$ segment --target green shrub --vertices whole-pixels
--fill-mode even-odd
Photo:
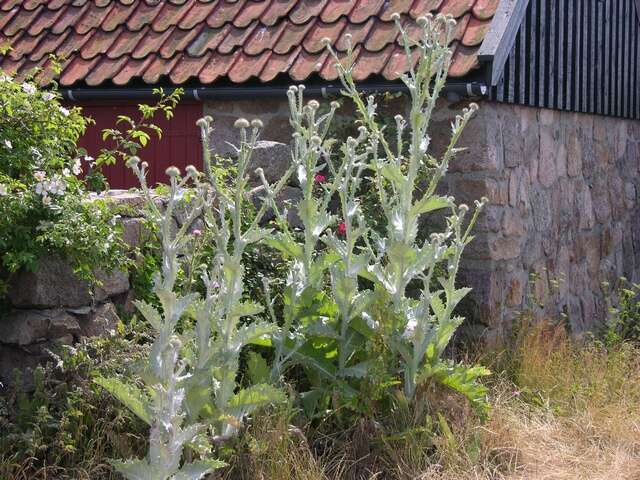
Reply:
[[[21,269],[33,269],[40,257],[47,255],[60,255],[70,260],[78,273],[89,279],[95,268],[111,269],[125,263],[124,249],[115,215],[100,201],[87,202],[85,183],[80,176],[93,160],[75,147],[88,122],[77,107],[68,109],[60,103],[61,97],[52,90],[41,90],[29,79],[20,84],[0,70],[0,253],[0,297],[11,275]]]

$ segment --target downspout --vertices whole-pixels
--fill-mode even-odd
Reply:
[[[255,87],[241,86],[235,87],[208,87],[184,88],[183,99],[200,101],[224,99],[240,99],[285,96],[288,86],[259,86]],[[73,102],[109,100],[146,100],[156,98],[151,87],[145,88],[89,88],[61,89],[62,98]],[[449,98],[484,97],[487,93],[487,86],[483,83],[473,82],[465,83],[451,83],[444,86],[443,93]],[[363,84],[360,89],[363,93],[400,92],[406,92],[407,88],[404,84],[396,83]],[[310,96],[323,97],[339,94],[342,87],[338,85],[328,85],[322,86],[312,85],[306,86],[305,93]],[[164,89],[168,94],[176,89],[173,87]]]

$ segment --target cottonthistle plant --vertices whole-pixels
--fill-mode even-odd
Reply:
[[[288,93],[293,131],[293,164],[304,195],[297,208],[305,230],[298,236],[286,226],[286,215],[279,214],[280,233],[267,241],[293,259],[285,298],[284,325],[274,343],[276,347],[275,371],[280,374],[286,361],[298,362],[307,368],[311,378],[323,378],[314,385],[332,385],[348,397],[354,394],[352,379],[368,378],[373,362],[366,344],[380,340],[397,360],[390,374],[401,373],[404,395],[410,400],[414,399],[419,386],[435,380],[462,393],[483,413],[486,390],[475,380],[488,373],[485,368],[460,365],[442,359],[445,349],[462,320],[453,310],[470,289],[457,288],[455,281],[464,247],[473,239],[470,233],[485,199],[477,201],[472,216],[467,205],[456,205],[454,198],[435,193],[452,159],[460,150],[456,145],[464,128],[478,107],[473,103],[453,120],[450,142],[439,159],[431,153],[428,126],[451,62],[450,41],[455,21],[445,16],[419,18],[420,36],[412,43],[398,16],[393,15],[407,54],[408,67],[402,78],[411,98],[407,118],[395,115],[397,135],[389,140],[379,122],[375,96],[362,97],[353,79],[353,50],[350,45],[342,62],[326,40],[325,44],[334,58],[345,96],[354,103],[360,125],[357,138],[348,138],[337,153],[333,151],[336,141],[328,137],[329,125],[337,107],[334,103],[327,114],[318,117],[318,101],[303,102],[304,87],[292,87]],[[375,188],[387,230],[378,233],[361,211],[363,188]],[[437,211],[446,215],[446,227],[424,239],[425,218]],[[330,209],[332,199],[337,199],[338,208]]]
[[[345,95],[353,101],[361,121],[368,131],[369,165],[387,227],[384,236],[371,232],[370,252],[372,259],[366,270],[375,277],[375,286],[388,294],[392,315],[373,319],[383,325],[382,332],[390,348],[399,354],[404,378],[404,393],[410,399],[415,397],[417,386],[433,379],[460,391],[476,404],[482,404],[485,390],[474,381],[488,372],[481,368],[470,368],[445,362],[441,358],[454,333],[463,320],[454,314],[454,309],[470,289],[456,288],[455,281],[464,247],[473,239],[470,233],[485,199],[476,202],[476,210],[465,226],[465,218],[469,208],[465,205],[457,206],[452,197],[438,195],[435,190],[448,169],[450,161],[460,150],[456,146],[464,128],[478,106],[471,103],[453,122],[450,142],[440,158],[435,158],[430,152],[429,123],[439,95],[445,84],[452,54],[448,47],[455,24],[455,20],[442,15],[421,17],[416,20],[421,32],[419,38],[412,42],[400,21],[400,16],[394,13],[393,18],[400,33],[407,59],[407,72],[400,77],[409,91],[410,105],[407,120],[400,115],[395,116],[397,131],[394,148],[376,119],[377,107],[373,95],[363,99],[353,80],[353,49],[348,47],[346,64],[341,63],[331,46],[327,47],[334,58]],[[427,215],[437,210],[448,210],[446,230],[431,235],[427,240],[419,241],[418,233]],[[408,294],[408,284],[418,281],[422,285],[417,296]],[[444,265],[444,273],[434,279],[437,265]],[[412,59],[417,56],[418,60],[414,67]]]
[[[115,468],[126,478],[139,480],[198,479],[224,464],[218,461],[209,459],[181,464],[185,447],[198,443],[197,438],[205,429],[204,425],[192,422],[185,425],[185,383],[190,376],[183,355],[183,345],[176,331],[176,325],[187,309],[192,307],[198,295],[192,294],[182,296],[174,290],[179,270],[179,255],[188,241],[188,228],[200,213],[203,205],[202,197],[196,197],[187,219],[181,228],[176,231],[173,221],[173,213],[184,192],[186,184],[196,178],[196,170],[190,167],[186,176],[182,179],[177,168],[173,167],[166,170],[171,182],[166,208],[161,210],[146,183],[146,163],[141,163],[137,157],[133,157],[126,162],[139,179],[146,199],[150,218],[158,228],[158,234],[162,249],[161,271],[156,273],[153,290],[161,306],[161,310],[143,301],[136,301],[137,308],[149,323],[154,332],[154,339],[147,364],[143,373],[147,389],[143,391],[132,385],[127,385],[114,378],[101,378],[96,381],[109,391],[150,426],[149,450],[146,458],[113,462]]]

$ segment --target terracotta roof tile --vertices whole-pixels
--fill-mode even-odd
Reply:
[[[477,53],[478,47],[467,47],[463,45],[458,45],[454,53],[451,67],[448,72],[450,77],[462,77],[469,71],[478,65]]]
[[[327,23],[331,23],[336,21],[342,16],[347,16],[355,7],[353,6],[357,3],[352,0],[330,0],[325,6],[320,14],[320,18],[323,22]]]
[[[178,25],[181,29],[192,29],[202,24],[217,6],[216,2],[203,3],[201,2],[195,2],[195,3],[185,16],[181,20]]]
[[[314,23],[312,20],[306,24],[300,25],[292,24],[288,24],[274,48],[274,52],[278,54],[283,54],[287,53],[299,45],[301,45],[306,34],[310,30]]]
[[[234,2],[231,2],[227,0],[218,0],[217,7],[207,18],[207,24],[213,28],[217,28],[229,23],[233,22],[233,20],[238,14],[244,6],[247,0],[238,0]]]
[[[368,1],[360,1],[356,8],[353,9],[349,15],[349,20],[354,23],[360,23],[364,22],[370,18],[375,17],[378,12],[384,4],[385,0],[368,0]]]
[[[205,85],[223,79],[235,84],[253,79],[268,82],[280,77],[299,82],[314,76],[329,80],[337,78],[334,62],[323,48],[322,39],[328,36],[340,56],[346,51],[346,33],[351,35],[355,58],[354,75],[359,81],[377,75],[393,81],[406,70],[406,59],[390,14],[399,12],[411,39],[420,34],[414,19],[429,12],[451,14],[457,21],[452,47],[455,51],[449,75],[453,77],[464,76],[478,66],[477,51],[489,28],[499,0],[23,0],[0,0],[0,36],[10,40],[13,50],[0,59],[0,68],[24,75],[30,69],[49,65],[48,53],[64,56],[60,85],[83,83],[91,86],[111,82],[123,86],[135,80],[152,84],[163,81],[180,84],[194,78]],[[51,73],[42,72],[37,78],[43,82],[51,81]]]
[[[271,26],[275,25],[281,18],[286,16],[290,10],[294,7],[298,0],[273,0],[267,9],[263,13],[260,18],[261,23],[266,25]]]
[[[480,20],[486,20],[491,19],[494,15],[497,9],[500,0],[476,0],[475,4],[472,11],[475,17]]]
[[[476,0],[447,0],[440,9],[440,13],[447,15],[451,15],[455,18],[458,18],[467,12],[471,10]]]
[[[272,51],[288,25],[286,22],[281,22],[272,26],[259,25],[254,30],[252,35],[244,45],[244,52],[250,55],[257,55],[261,53],[265,50],[270,50]]]
[[[305,23],[310,19],[319,15],[328,2],[330,0],[305,0],[301,1],[298,1],[294,7],[289,13],[289,17],[292,22],[298,24]]]
[[[270,81],[280,74],[288,72],[301,50],[301,46],[284,55],[281,55],[276,53],[272,53],[267,63],[260,74],[260,80],[264,82]]]
[[[231,55],[211,55],[208,61],[200,71],[198,78],[204,84],[208,84],[213,82],[219,78],[226,76],[228,72],[242,52],[239,50],[235,50]]]
[[[475,46],[481,44],[490,27],[490,23],[473,17],[468,21],[468,25],[464,31],[464,35],[460,38],[456,37],[456,39],[461,40],[462,44],[469,46]]]
[[[306,35],[303,42],[303,46],[306,51],[312,53],[316,53],[326,49],[322,42],[323,38],[328,38],[333,45],[340,37],[347,24],[347,19],[343,17],[340,20],[334,23],[325,23],[321,21],[316,21],[314,25]]]

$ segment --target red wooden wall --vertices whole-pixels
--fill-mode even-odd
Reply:
[[[186,103],[177,105],[172,119],[167,121],[163,115],[157,114],[153,122],[162,128],[163,134],[161,140],[154,136],[147,146],[139,152],[139,158],[149,163],[148,184],[153,185],[159,182],[166,183],[167,178],[164,172],[170,166],[176,165],[183,171],[187,165],[192,164],[201,169],[202,164],[202,154],[199,130],[195,123],[202,115],[202,103]],[[102,139],[102,129],[114,127],[118,115],[126,115],[137,121],[139,117],[137,103],[106,103],[89,102],[81,104],[85,116],[93,117],[95,124],[89,126],[85,134],[79,141],[79,145],[87,150],[90,155],[96,158],[101,148],[107,146]],[[102,171],[107,177],[111,188],[124,189],[138,186],[138,181],[122,161],[115,165],[105,166]]]

